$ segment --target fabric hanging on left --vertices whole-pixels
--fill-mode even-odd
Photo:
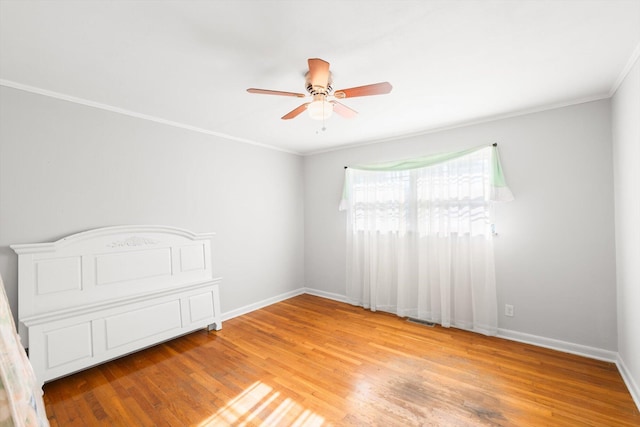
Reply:
[[[0,276],[0,426],[33,427],[49,427],[42,395],[42,390],[36,379],[35,374],[17,333],[2,279]]]

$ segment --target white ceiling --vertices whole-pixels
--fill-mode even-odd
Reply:
[[[0,84],[48,94],[104,108],[166,122],[238,140],[303,154],[413,134],[512,114],[607,97],[640,50],[640,0],[378,1],[222,1],[0,1]],[[388,80],[394,86],[391,94],[342,100],[344,104],[360,112],[357,118],[349,120],[335,115],[326,122],[326,129],[305,114],[287,122],[279,118],[306,100],[297,98],[250,94],[245,89],[252,87],[304,93],[304,75],[309,57],[319,57],[331,63],[335,90]]]

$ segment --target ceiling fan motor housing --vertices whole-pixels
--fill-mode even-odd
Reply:
[[[329,73],[329,77],[326,88],[320,85],[313,85],[310,79],[310,74],[308,71],[305,76],[306,80],[306,88],[307,92],[313,96],[318,95],[323,95],[325,96],[330,95],[333,89],[331,85],[332,83],[332,75],[333,74]]]
[[[305,88],[314,100],[302,104],[283,116],[282,120],[288,120],[296,117],[306,110],[312,118],[326,120],[334,111],[345,118],[353,118],[357,116],[356,111],[335,100],[328,100],[329,95],[339,99],[385,94],[390,92],[392,88],[391,83],[385,82],[337,90],[334,94],[332,89],[333,76],[329,69],[330,63],[319,58],[308,58],[309,71],[305,75]],[[303,93],[290,92],[252,88],[248,88],[247,92],[252,93],[307,98]]]

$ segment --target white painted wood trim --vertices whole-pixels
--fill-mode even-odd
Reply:
[[[308,294],[328,299],[349,304],[355,304],[344,295],[338,294],[310,288],[305,288],[305,293]]]
[[[222,322],[233,318],[238,317],[268,306],[291,298],[305,293],[305,288],[298,288],[298,289],[291,291],[269,298],[232,310],[222,313]]]
[[[609,97],[614,96],[616,92],[626,77],[640,57],[640,42],[638,44],[632,53],[627,63],[612,86],[609,92]]]
[[[621,375],[635,403],[639,411],[640,409],[640,388],[633,378],[624,361],[618,353],[616,361],[616,364]]]
[[[99,228],[73,234],[53,242],[22,244],[14,244],[9,246],[18,254],[29,253],[51,252],[55,250],[59,247],[99,237],[122,233],[154,233],[171,234],[184,237],[193,240],[204,240],[211,239],[216,233],[195,233],[181,228],[157,225],[122,225]]]
[[[583,345],[555,339],[504,329],[498,329],[498,337],[506,339],[564,352],[603,361],[615,363],[617,358],[617,352]]]
[[[621,375],[637,406],[640,410],[640,389],[633,379],[625,364],[617,352],[568,342],[499,328],[497,337],[573,354],[604,361],[616,363]],[[222,314],[222,317],[225,321],[251,312],[278,302],[303,294],[307,294],[349,304],[353,304],[345,295],[337,294],[311,288],[304,287],[233,310]]]
[[[208,288],[212,285],[219,285],[222,279],[220,278],[214,278],[213,280],[205,282],[201,282],[188,285],[179,289],[171,289],[154,293],[119,299],[102,303],[93,304],[81,307],[62,310],[58,310],[54,313],[50,313],[23,318],[21,321],[28,327],[51,322],[56,320],[60,320],[84,315],[106,309],[120,307],[143,302],[151,298],[160,298],[179,294],[185,291],[191,291]]]
[[[186,124],[128,110],[121,108],[81,98],[16,82],[4,79],[0,79],[0,86],[10,87],[11,88],[41,95],[77,104],[95,108],[140,119],[158,123],[195,132],[213,136],[229,140],[287,153],[291,154],[300,155],[300,153],[242,138],[236,137],[226,134]]]
[[[599,360],[610,362],[615,362],[618,358],[617,352],[568,342],[504,329],[499,329],[497,337],[502,338],[551,349]],[[309,288],[305,288],[305,293],[350,304],[354,304],[346,296]]]
[[[301,155],[305,157],[310,156],[348,149],[359,148],[371,145],[402,140],[472,126],[518,117],[530,114],[539,113],[561,108],[588,103],[611,98],[607,92],[594,95],[551,104],[545,104],[529,108],[498,114],[468,119],[439,125],[416,132],[362,142],[344,145],[302,153]]]
[[[179,228],[154,225],[127,225],[101,228],[74,234],[50,243],[20,244],[10,246],[18,255],[18,314],[20,334],[24,345],[29,348],[29,357],[39,384],[43,383],[199,329],[220,330],[222,326],[219,296],[220,278],[214,278],[211,244],[214,233],[195,233]]]

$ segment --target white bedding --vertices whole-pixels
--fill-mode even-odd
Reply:
[[[42,397],[42,391],[37,385],[36,377],[17,333],[1,276],[0,279],[0,427],[17,426],[15,427],[49,426]]]

